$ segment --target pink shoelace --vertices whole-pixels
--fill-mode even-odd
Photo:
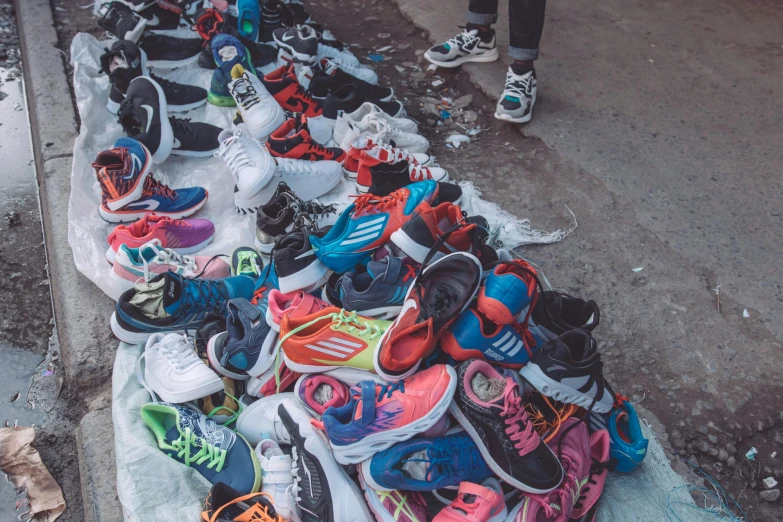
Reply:
[[[538,502],[548,517],[556,517],[566,511],[566,505],[570,510],[574,504],[577,487],[575,476],[567,471],[573,468],[574,463],[567,455],[563,454],[559,457],[564,470],[564,476],[561,485],[555,490],[545,495],[535,494],[526,494],[527,497]],[[559,497],[560,505],[562,512],[552,507],[552,496]]]
[[[505,422],[508,427],[504,431],[509,435],[520,455],[525,455],[534,450],[540,442],[540,438],[534,429],[533,423],[529,419],[526,411],[522,405],[522,401],[517,389],[519,387],[515,384],[507,387],[504,393],[504,409],[500,412],[501,416],[505,417]]]

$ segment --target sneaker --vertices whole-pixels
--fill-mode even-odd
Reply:
[[[190,157],[201,157],[201,158],[213,156],[219,149],[220,143],[219,137],[223,131],[221,128],[204,122],[193,122],[188,118],[181,119],[170,116],[169,120],[173,133],[173,146],[171,152],[172,155],[176,155]]]
[[[201,520],[208,522],[219,522],[225,520],[251,520],[257,522],[285,522],[269,495],[265,492],[246,495],[239,491],[234,489],[222,482],[218,482],[211,489],[205,501],[201,515]]]
[[[329,520],[344,522],[366,522],[371,520],[371,516],[359,490],[335,459],[323,433],[312,425],[313,417],[302,407],[291,400],[286,400],[280,404],[278,414],[291,439],[294,464],[293,470],[295,484],[294,488],[302,514],[302,522],[315,522]]]
[[[150,429],[155,437],[159,448],[171,458],[196,470],[213,485],[222,482],[235,489],[243,495],[257,491],[261,485],[261,472],[258,461],[252,448],[243,437],[205,417],[200,411],[186,404],[173,404],[165,403],[145,403],[141,408],[141,418]]]
[[[278,47],[286,52],[295,60],[299,62],[310,63],[314,61],[318,51],[318,38],[315,31],[311,26],[303,25],[293,27],[276,29],[273,33],[273,38]]]
[[[263,259],[257,251],[250,247],[240,247],[234,250],[231,259],[231,275],[234,276],[242,275],[257,279],[260,277],[264,264]]]
[[[119,138],[111,149],[99,153],[92,165],[96,172],[97,179],[101,188],[103,205],[110,211],[116,211],[129,204],[138,200],[142,197],[145,183],[151,171],[152,159],[148,149],[142,144],[135,140],[128,138]]]
[[[348,386],[334,378],[330,376],[322,374],[305,374],[298,379],[294,388],[294,392],[301,402],[316,415],[320,417],[328,408],[333,407],[338,408],[343,406],[348,403],[350,399],[350,395]]]
[[[525,408],[536,432],[540,435],[543,441],[548,444],[557,434],[561,428],[563,421],[581,412],[580,408],[572,404],[567,404],[552,400],[540,394],[516,372],[505,368],[502,374],[514,378],[519,386]]]
[[[455,253],[444,257],[421,270],[409,288],[400,314],[384,334],[374,355],[374,368],[381,377],[390,381],[406,378],[417,371],[422,360],[432,353],[439,338],[452,322],[470,303],[478,290],[480,284],[481,268],[479,261],[473,255],[462,253]]]
[[[267,202],[273,191],[271,186],[277,167],[275,162],[266,148],[251,136],[245,133],[240,129],[222,131],[218,138],[220,143],[217,155],[223,159],[229,168],[235,183],[234,192],[235,209],[239,214],[253,213],[257,207]]]
[[[623,473],[630,473],[636,469],[646,456],[649,442],[644,436],[638,416],[632,404],[624,397],[618,395],[616,403],[610,412],[605,414],[600,414],[594,411],[590,413],[589,430],[594,434],[601,430],[606,430],[610,438],[610,455],[613,465],[612,470]]]
[[[463,361],[475,358],[488,361],[501,366],[518,369],[528,362],[540,346],[535,344],[533,337],[518,323],[514,322],[504,325],[497,324],[489,319],[473,306],[461,313],[458,317],[449,327],[441,339],[441,347],[446,353],[457,361]]]
[[[240,35],[253,41],[258,40],[259,29],[261,22],[261,9],[258,0],[237,0],[237,15],[238,21],[237,25]]]
[[[120,2],[112,2],[104,5],[100,10],[101,18],[98,23],[101,27],[116,37],[121,40],[128,40],[135,43],[139,41],[146,28],[147,20],[134,12],[126,5]]]
[[[410,164],[405,159],[398,160],[394,163],[382,162],[376,155],[382,157],[387,155],[380,152],[384,149],[376,148],[366,152],[361,157],[356,175],[356,187],[360,192],[365,193],[370,192],[369,188],[372,184],[373,175],[377,176],[378,176],[388,168],[395,173],[394,167],[397,163],[402,162],[408,173],[408,184],[428,180],[432,180],[439,183],[448,181],[449,177],[448,173],[444,168]],[[378,169],[381,165],[385,166]],[[397,168],[403,168],[402,165]],[[375,170],[373,174],[373,167]]]
[[[270,255],[278,239],[293,230],[294,222],[300,208],[299,201],[289,187],[282,181],[277,187],[275,193],[268,202],[257,209],[255,246],[259,252]]]
[[[421,493],[410,491],[377,491],[367,484],[360,469],[358,474],[360,485],[363,491],[368,506],[378,522],[427,522],[427,504]]]
[[[230,299],[241,297],[250,298],[253,293],[254,283],[252,279],[242,276],[215,280],[189,279],[167,271],[147,283],[125,292],[119,298],[111,320],[112,331],[119,340],[131,344],[145,343],[153,333],[184,333],[185,329],[195,330],[209,312],[222,313]]]
[[[269,135],[266,144],[268,149],[272,156],[293,159],[315,161],[330,160],[342,163],[345,156],[345,151],[338,147],[326,147],[314,141],[309,133],[308,122],[305,116],[300,115],[285,122]]]
[[[273,255],[280,291],[284,293],[294,292],[298,290],[310,291],[319,288],[326,282],[327,274],[327,268],[316,256],[310,241],[310,228],[306,226],[299,227],[295,226],[294,230],[279,240],[276,244]],[[324,232],[314,232],[319,236]]]
[[[354,78],[372,86],[377,86],[378,82],[378,77],[376,72],[368,66],[361,64],[357,64],[354,62],[344,62],[338,58],[323,58],[321,61],[321,66],[328,74],[331,69],[339,69]],[[390,99],[387,94],[387,99]],[[386,90],[391,91],[391,89]]]
[[[398,148],[370,133],[363,133],[349,142],[344,163],[344,171],[349,179],[358,181],[358,174],[362,161],[366,164],[365,169],[384,163],[395,164],[399,161],[407,161],[411,166],[424,165],[429,166],[434,164],[434,158],[426,154],[418,153],[411,153],[404,149]],[[362,184],[367,184],[365,179]]]
[[[146,31],[138,44],[147,56],[147,65],[152,68],[159,69],[172,69],[189,65],[198,61],[202,48],[202,40],[197,38],[181,38],[153,33]]]
[[[394,192],[388,196],[380,198],[370,194],[364,194],[357,197],[352,204],[343,211],[329,232],[322,238],[311,236],[310,240],[319,258],[328,268],[341,273],[351,270],[358,264],[368,260],[372,252],[389,241],[391,235],[410,219],[416,206],[423,201],[430,201],[437,196],[438,186],[434,181],[424,181],[413,184]]]
[[[477,309],[490,320],[498,324],[508,324],[514,322],[523,310],[529,306],[535,307],[539,286],[536,269],[523,259],[516,259],[510,262],[501,262],[493,269],[480,290],[477,301]]]
[[[201,87],[181,84],[170,81],[148,72],[146,54],[133,42],[126,40],[117,40],[105,52],[100,58],[101,68],[100,72],[108,74],[111,86],[107,108],[112,114],[117,114],[131,81],[140,76],[149,76],[162,88],[167,104],[167,111],[187,111],[200,107],[206,103],[207,91]]]
[[[582,299],[554,291],[542,291],[539,295],[530,315],[529,327],[531,332],[542,342],[555,339],[567,332],[576,329],[580,329],[591,332],[598,326],[600,318],[599,308],[593,300],[586,301]]]
[[[285,520],[298,520],[300,513],[293,494],[294,477],[292,473],[293,462],[291,456],[285,454],[275,440],[267,439],[257,445],[255,451],[261,466],[262,474],[262,491],[271,497],[277,514]]]
[[[434,64],[441,67],[452,68],[467,62],[494,62],[499,58],[494,30],[490,31],[491,38],[482,38],[478,29],[465,28],[461,33],[450,39],[427,50],[424,54],[425,59]]]
[[[563,466],[564,472],[566,476],[560,485],[552,491],[542,494],[525,494],[519,504],[509,515],[507,519],[512,522],[536,522],[540,521],[555,522],[566,522],[570,520],[575,504],[578,500],[581,487],[589,482],[591,464],[590,439],[585,425],[577,419],[572,418],[565,420],[559,434],[548,445],[556,453]]]
[[[289,400],[297,401],[294,393],[284,392],[260,398],[242,410],[236,422],[236,432],[246,438],[250,444],[257,445],[264,440],[270,439],[280,444],[292,444],[290,436],[282,423],[278,414],[278,408],[284,401]]]
[[[140,76],[131,81],[127,90],[125,100],[121,103],[118,113],[119,121],[126,135],[142,143],[151,152],[153,163],[162,163],[168,157],[172,150],[174,142],[174,136],[170,121],[167,114],[167,102],[162,89],[159,84],[150,78]]]
[[[406,150],[411,153],[426,153],[429,148],[429,141],[421,135],[403,131],[396,126],[384,120],[370,116],[363,120],[355,126],[359,132],[370,132],[387,142],[393,142],[396,147]]]
[[[283,317],[280,327],[280,342],[287,367],[296,372],[303,373],[316,373],[346,367],[369,371],[373,370],[372,355],[382,334],[391,322],[362,317],[334,307],[329,307],[310,315],[297,318]]]
[[[265,2],[262,6],[261,13],[261,27],[259,31],[259,41],[275,43],[274,42],[273,34],[276,29],[282,27],[284,14],[283,12],[284,8],[283,2],[279,2],[269,3]]]
[[[135,4],[133,10],[143,17],[147,19],[146,29],[150,30],[162,30],[177,29],[180,25],[181,18],[184,13],[182,9],[177,5],[177,2],[138,0],[125,0],[126,4],[129,3]]]
[[[335,92],[347,85],[354,85],[359,86],[360,90],[365,93],[367,98],[366,105],[373,105],[380,110],[374,101],[388,103],[392,101],[394,94],[393,88],[374,85],[358,78],[327,60],[319,62],[312,72],[307,88],[313,97],[324,101],[330,93]],[[361,114],[362,104],[350,113],[353,114],[359,111],[361,115],[357,115],[354,121],[360,121],[365,114]],[[347,62],[340,61],[343,65]],[[335,141],[339,143],[336,137]]]
[[[113,263],[120,245],[125,245],[130,248],[137,248],[153,240],[157,240],[163,248],[168,248],[180,255],[189,254],[201,250],[213,240],[215,232],[215,225],[207,219],[174,219],[151,212],[132,224],[116,226],[107,239],[109,246],[106,252],[106,257],[109,263]]]
[[[257,75],[256,71],[251,62],[248,50],[238,39],[228,34],[215,35],[211,42],[214,60],[217,66],[213,74],[208,95],[208,102],[218,106],[233,107],[237,105],[231,91],[230,86],[233,79],[232,72],[236,65],[240,65],[243,71],[250,75]]]
[[[532,117],[532,109],[536,101],[537,85],[535,70],[519,75],[509,68],[506,77],[505,86],[497,105],[495,114],[495,118],[500,120],[518,123],[525,123],[530,121]]]
[[[104,220],[114,223],[128,222],[142,218],[154,211],[156,214],[174,219],[180,219],[191,215],[203,207],[207,200],[208,194],[204,188],[198,187],[172,189],[158,181],[150,174],[144,184],[141,198],[123,207],[116,211],[112,211],[102,202],[99,208],[99,214]]]
[[[214,256],[198,256],[180,255],[172,250],[163,248],[159,240],[154,239],[138,248],[131,248],[124,244],[120,246],[109,276],[119,282],[124,291],[133,287],[134,283],[141,282],[148,282],[160,274],[167,272],[172,272],[188,278],[221,279],[229,276],[229,265],[224,261]]]
[[[256,76],[245,71],[241,64],[235,64],[231,70],[232,79],[228,86],[231,95],[235,101],[244,123],[248,128],[252,137],[259,140],[264,140],[285,122],[285,115],[281,107],[269,93],[261,82]]]
[[[286,66],[282,66],[260,78],[265,86],[282,108],[290,112],[303,114],[309,118],[314,118],[322,115],[323,110],[320,102],[316,100],[300,85],[292,68]]]
[[[275,173],[276,183],[272,187],[276,187],[279,182],[285,182],[300,200],[307,202],[325,195],[338,185],[343,180],[342,167],[339,162],[328,160],[313,161],[284,158],[276,158],[277,167]],[[270,200],[275,188],[270,187],[269,195],[266,200]]]
[[[348,63],[354,65],[359,65],[361,61],[341,42],[339,42],[329,30],[325,30],[318,32],[319,36],[319,41],[317,59],[319,61],[325,58],[337,59],[344,63]]]
[[[602,372],[602,363],[595,339],[586,331],[577,329],[566,333],[554,340],[546,342],[525,367],[520,370],[521,375],[543,395],[565,403],[575,404],[590,411],[605,413],[610,411],[615,401],[614,393],[605,381]]]
[[[168,334],[159,333],[151,335],[146,344],[145,349],[136,367],[140,368],[142,357],[145,361],[143,376],[143,385],[166,402],[177,403],[190,402],[223,390],[223,383],[219,376],[204,363],[196,354],[192,340],[186,336],[172,333]]]
[[[366,102],[371,102],[375,104],[388,115],[395,118],[404,118],[407,114],[402,103],[396,100],[390,101],[381,101],[366,85],[355,83],[348,83],[329,93],[323,101],[323,115],[330,120],[336,121],[340,111],[349,112],[353,112],[357,110]]]
[[[394,118],[390,116],[383,111],[376,105],[370,102],[366,102],[354,111],[349,113],[343,112],[338,115],[335,124],[333,138],[336,143],[342,143],[343,140],[351,125],[355,125],[363,122],[366,124],[373,118],[382,120],[401,131],[414,134],[419,134],[418,125],[414,120],[407,118]]]
[[[434,517],[432,522],[472,522],[476,521],[489,522],[504,522],[508,514],[504,497],[504,493],[497,479],[491,477],[487,479],[480,485],[470,482],[462,482],[459,487],[459,492],[457,498],[444,508]]]
[[[280,361],[279,367],[277,363],[259,377],[251,377],[246,383],[247,393],[256,398],[266,397],[284,392],[293,386],[301,374],[289,370],[283,361]]]
[[[360,184],[357,177],[356,188],[361,193],[369,193],[380,197],[384,197],[395,191],[419,180],[419,176],[424,173],[424,179],[432,179],[436,176],[448,177],[448,173],[443,169],[435,167],[424,167],[412,166],[405,160],[400,160],[395,163],[381,163],[361,170],[362,174],[362,183],[370,182],[368,186]],[[456,205],[461,202],[462,190],[458,184],[438,181],[438,195],[432,204],[451,203]]]
[[[223,426],[228,426],[235,422],[243,407],[242,399],[245,391],[244,381],[235,380],[224,376],[220,376],[223,388],[217,392],[211,394],[198,399],[194,402],[200,411],[209,419]],[[205,354],[201,359],[208,365],[208,360]]]
[[[267,44],[256,42],[242,36],[236,28],[236,19],[226,13],[221,13],[218,9],[207,8],[199,11],[195,18],[196,22],[193,26],[205,43],[198,58],[198,65],[203,68],[212,70],[217,68],[212,50],[211,41],[217,34],[226,33],[237,39],[243,44],[250,54],[251,62],[256,70],[277,60],[277,48]]]
[[[450,411],[475,442],[488,465],[498,477],[516,488],[526,492],[545,493],[554,490],[563,480],[563,470],[558,459],[535,431],[523,405],[518,386],[511,377],[504,377],[489,364],[478,360],[463,362],[458,368],[458,389]]]
[[[442,203],[434,208],[427,203],[423,203],[417,207],[411,219],[391,236],[391,240],[396,246],[419,263],[423,262],[433,249],[439,247],[432,252],[432,259],[440,259],[450,252],[460,252],[475,253],[478,241],[479,231],[477,225],[468,221],[459,206],[448,203]]]
[[[308,293],[301,291],[297,291],[285,294],[277,290],[273,290],[269,293],[268,300],[269,305],[266,314],[266,319],[267,323],[274,331],[279,332],[280,328],[280,324],[284,316],[289,316],[294,319],[315,313],[328,307],[328,304],[316,297]]]
[[[432,438],[414,438],[394,445],[373,455],[361,464],[362,476],[374,490],[381,491],[397,490],[416,491],[429,491],[437,489],[456,487],[463,481],[480,483],[493,475],[483,458],[477,446],[465,431],[459,431],[448,435]]]
[[[590,445],[591,463],[587,482],[583,484],[579,490],[579,496],[574,505],[570,520],[582,522],[595,522],[598,509],[598,504],[604,489],[608,472],[611,466],[610,461],[610,438],[607,430],[599,430],[590,435]]]
[[[340,464],[357,464],[368,459],[374,454],[390,447],[397,442],[403,441],[427,430],[439,420],[446,411],[456,388],[456,372],[448,365],[437,365],[393,384],[381,385],[371,381],[364,381],[351,389],[351,400],[344,407],[327,409],[321,418],[335,458]]]
[[[379,262],[373,261],[368,262],[366,271],[360,272],[348,272],[342,275],[336,289],[339,295],[339,301],[344,309],[356,312],[365,316],[388,320],[393,319],[399,314],[408,290],[416,277],[416,266],[410,258],[403,260],[392,256],[388,256]]]

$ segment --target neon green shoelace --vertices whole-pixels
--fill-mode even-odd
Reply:
[[[206,468],[213,469],[218,472],[222,471],[225,461],[227,451],[223,449],[219,449],[202,438],[197,437],[191,432],[190,428],[186,428],[184,435],[178,439],[171,442],[171,446],[178,451],[177,457],[184,460],[184,463],[189,466],[193,463],[200,465],[209,460]],[[191,453],[195,447],[199,448],[199,452]]]

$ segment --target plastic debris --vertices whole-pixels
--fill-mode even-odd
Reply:
[[[54,375],[55,372],[54,371],[50,369],[43,370],[41,375],[45,377]]]
[[[395,69],[400,73],[402,73],[406,72],[404,67],[398,66],[400,65],[394,65]]]
[[[743,313],[743,317],[745,318],[749,318],[750,316],[750,315],[747,309],[744,309]]]
[[[477,127],[478,128],[470,129],[471,130],[467,131],[467,135],[470,136],[475,136],[477,135],[485,129],[484,129]]]
[[[448,119],[451,117],[451,113],[449,111],[445,110],[441,110],[440,113],[440,115],[442,119]]]
[[[768,489],[772,489],[779,483],[771,476],[764,479],[763,480],[764,486]]]
[[[777,456],[777,452],[773,452],[771,455],[771,458],[775,458]]]
[[[473,99],[473,94],[468,94],[458,98],[454,101],[452,106],[455,110],[464,108],[470,105]]]
[[[427,71],[436,71],[438,68],[438,66],[434,64],[430,64],[427,68]]]
[[[446,140],[446,145],[451,145],[456,148],[458,148],[463,144],[472,142],[468,136],[461,134],[451,134]]]
[[[746,459],[749,460],[755,460],[755,456],[759,453],[758,452],[755,447],[751,447],[746,454]]]
[[[390,37],[390,33],[379,33],[377,36],[380,38],[388,38]],[[391,46],[388,47],[391,48]]]
[[[368,57],[371,61],[376,62],[381,62],[385,60],[386,58],[382,55],[372,53],[374,54],[369,54]]]
[[[440,79],[439,79],[432,81],[432,86],[434,87],[438,87],[444,83],[444,81]]]
[[[393,48],[393,45],[389,45],[378,49],[376,49],[376,53],[382,53],[388,51]]]
[[[636,273],[637,273],[641,272],[644,268],[645,267],[638,267],[631,270]]]
[[[15,402],[19,399],[20,395],[20,393],[18,392],[14,392],[10,397],[8,401],[12,403]]]

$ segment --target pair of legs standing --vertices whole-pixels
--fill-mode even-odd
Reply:
[[[510,44],[508,50],[509,57],[514,60],[507,74],[505,88],[500,98],[495,114],[496,118],[508,121],[523,123],[531,120],[536,94],[536,79],[534,63],[539,54],[539,45],[543,30],[545,13],[546,0],[509,0],[509,14]],[[468,24],[462,33],[429,49],[424,56],[431,62],[442,67],[455,67],[467,62],[490,62],[498,59],[496,44],[495,33],[491,26],[498,21],[498,0],[469,0]]]

